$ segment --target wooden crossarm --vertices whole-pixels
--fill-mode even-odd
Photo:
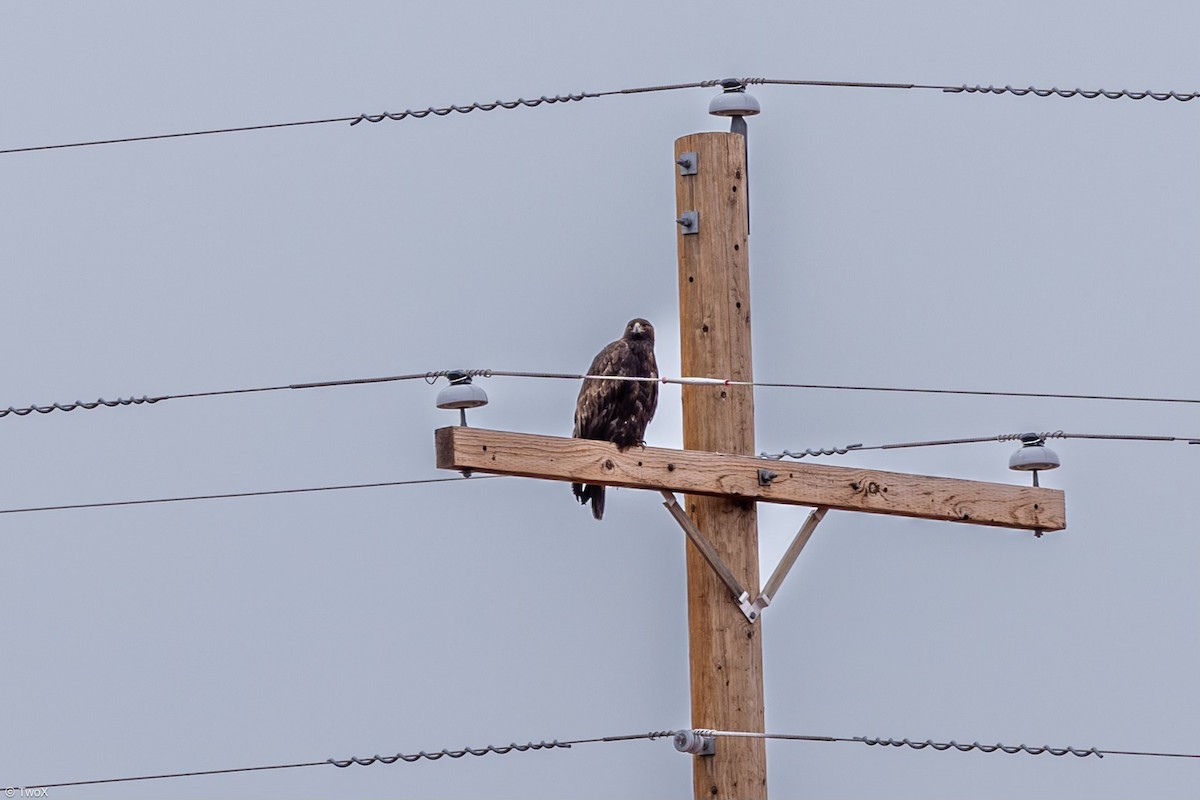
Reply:
[[[638,446],[622,452],[608,442],[498,431],[459,426],[436,430],[437,467],[556,480],[717,496],[734,496],[756,501],[810,506],[1011,528],[1053,531],[1065,529],[1065,499],[1062,490],[888,472],[862,468],[774,461],[748,456]],[[759,471],[765,469],[777,474],[767,484],[760,483]]]

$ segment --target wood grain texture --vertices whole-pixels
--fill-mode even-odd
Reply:
[[[863,468],[763,460],[757,457],[651,447],[620,451],[611,443],[464,427],[447,427],[436,431],[437,467],[565,481],[593,482],[616,486],[731,498],[732,502],[756,501],[829,508],[1018,529],[1056,531],[1066,528],[1064,494],[1061,490],[898,473]],[[765,468],[778,474],[768,486],[758,485],[758,470]],[[749,588],[758,586],[739,573],[738,578]],[[707,391],[719,391],[721,387],[695,387]]]
[[[683,137],[674,143],[677,160],[684,151],[697,153],[697,174],[676,177],[677,212],[698,211],[699,232],[677,235],[682,370],[684,375],[752,381],[745,139],[731,133],[704,133]],[[710,568],[700,552],[689,542],[687,549],[687,572],[692,723],[695,728],[764,731],[761,624],[751,624],[730,600],[727,587]],[[683,386],[682,391],[684,449],[749,455],[755,452],[753,387]],[[757,506],[745,496],[688,493],[685,510],[739,581],[756,597],[759,585]],[[719,742],[715,756],[693,758],[694,797],[707,800],[767,797],[765,742],[753,739],[726,739]]]

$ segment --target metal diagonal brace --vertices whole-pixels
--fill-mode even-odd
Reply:
[[[664,505],[676,520],[689,539],[730,590],[739,608],[751,623],[755,622],[764,608],[768,606],[819,523],[828,511],[827,507],[818,507],[811,512],[789,546],[780,562],[773,572],[764,589],[754,601],[749,601],[749,594],[739,582],[713,547],[678,503],[673,493],[663,489]]]
[[[792,541],[781,560],[773,572],[765,587],[753,604],[761,610],[769,605],[783,581],[794,564],[803,548],[808,542],[813,532],[828,510],[826,507],[818,507],[809,514],[805,522]]]
[[[732,573],[710,542],[706,539],[683,509],[678,503],[673,493],[667,489],[660,491],[665,500],[664,505],[676,520],[692,543],[730,590],[740,609],[750,622],[757,621],[760,609],[755,607],[749,600],[749,594]]]

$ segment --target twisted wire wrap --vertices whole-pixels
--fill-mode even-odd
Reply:
[[[1081,758],[1093,755],[1103,759],[1103,754],[1097,748],[1077,749],[1072,747],[1054,748],[1049,746],[1033,747],[1024,745],[1008,746],[998,743],[991,745],[982,744],[978,742],[963,744],[952,740],[945,743],[937,743],[930,740],[913,742],[906,738],[901,740],[866,737],[855,737],[854,740],[872,746],[907,747],[918,750],[928,748],[943,752],[952,748],[962,752],[978,750],[989,754],[998,750],[1010,754],[1022,752],[1032,755],[1047,753],[1056,756],[1073,755]]]
[[[1067,434],[1062,429],[1052,432],[1035,432],[1032,434],[1042,439],[1068,438]],[[1000,434],[995,437],[995,440],[1000,442],[1013,441],[1020,441],[1022,437],[1030,435],[1027,431],[1026,433],[1016,433]]]
[[[1072,89],[1060,89],[1056,87],[1049,89],[1041,89],[1033,87],[1022,88],[1010,86],[999,87],[989,86],[969,86],[965,84],[957,87],[943,87],[943,92],[954,93],[1011,94],[1018,96],[1023,96],[1031,93],[1039,97],[1057,96],[1067,98],[1077,96],[1092,99],[1102,96],[1109,99],[1127,98],[1134,100],[1149,98],[1160,101],[1175,100],[1186,102],[1200,96],[1198,92],[1184,93],[1171,91],[1167,92],[1156,92],[1148,90],[1142,92],[1122,90],[1117,91]]]
[[[1089,99],[1103,97],[1113,100],[1123,98],[1138,100],[1149,98],[1160,101],[1174,100],[1186,102],[1200,96],[1200,92],[1150,91],[1107,90],[1061,89],[1054,87],[1047,89],[1029,87],[966,85],[926,85],[898,83],[828,81],[758,78],[736,78],[731,80],[744,86],[759,85],[784,85],[873,88],[918,89],[937,89],[946,93],[1011,94],[1015,96],[1024,96],[1030,94],[1040,97],[1056,96],[1066,98],[1078,96]]]
[[[575,94],[544,96],[529,100],[522,98],[512,101],[503,101],[499,100],[489,103],[473,103],[461,106],[453,104],[442,108],[408,109],[397,113],[385,112],[375,115],[363,114],[349,123],[352,127],[363,121],[377,123],[386,119],[396,121],[411,117],[419,119],[430,115],[446,116],[454,112],[465,114],[475,110],[490,111],[497,108],[512,109],[519,107],[535,107],[544,104],[564,103],[602,96],[599,94],[582,92]]]
[[[489,369],[468,369],[466,370],[445,370],[431,371],[424,374],[424,379],[427,384],[433,385],[439,377],[447,377],[452,373],[469,378],[480,377],[492,377],[493,371]]]
[[[1154,437],[1114,434],[1069,434],[1061,430],[1037,433],[1004,433],[993,436],[926,441],[894,443],[881,445],[864,446],[861,442],[843,447],[808,449],[801,451],[784,450],[776,455],[765,452],[760,453],[760,458],[771,460],[780,460],[784,458],[800,459],[806,456],[813,457],[835,455],[844,455],[852,451],[867,450],[885,450],[918,447],[989,442],[996,441],[1000,442],[1019,441],[1031,435],[1042,439],[1089,438],[1166,440],[1179,440],[1180,437]]]
[[[140,398],[133,397],[125,399],[120,398],[112,401],[107,401],[101,398],[94,402],[75,401],[75,403],[63,404],[55,403],[45,406],[34,405],[22,408],[9,407],[5,409],[0,409],[0,417],[11,415],[24,416],[36,412],[46,414],[56,410],[67,412],[80,408],[90,410],[101,406],[108,407],[148,404],[156,403],[165,398],[144,396]]]
[[[340,768],[345,768],[353,765],[368,766],[376,763],[391,764],[400,761],[411,763],[424,759],[429,760],[436,760],[446,757],[457,759],[467,755],[482,756],[491,753],[503,755],[514,751],[521,752],[532,750],[552,749],[561,748],[568,749],[573,745],[555,740],[548,743],[543,740],[537,743],[531,742],[498,747],[490,745],[480,748],[472,748],[468,747],[458,750],[445,749],[431,753],[424,751],[409,755],[398,753],[392,756],[383,756],[377,755],[365,758],[352,757],[342,760],[330,758],[327,763]]]
[[[854,450],[862,448],[862,443],[849,445],[843,447],[821,448],[808,448],[802,451],[794,452],[786,449],[777,454],[769,454],[765,452],[760,453],[760,457],[769,460],[780,460],[784,458],[789,458],[800,459],[806,456],[812,457],[836,455],[844,455]]]

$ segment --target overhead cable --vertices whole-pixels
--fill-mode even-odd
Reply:
[[[954,740],[946,742],[935,742],[931,740],[887,739],[872,737],[838,737],[697,729],[692,732],[699,736],[801,741],[858,743],[870,746],[905,747],[918,750],[930,748],[936,751],[956,750],[960,752],[977,751],[987,753],[1000,752],[1008,754],[1024,753],[1031,755],[1075,756],[1081,758],[1094,755],[1099,758],[1109,755],[1115,755],[1174,758],[1200,759],[1200,753],[1146,751],[1087,748],[1017,745],[971,743],[961,743]]]
[[[333,766],[341,768],[379,764],[411,763],[422,760],[458,759],[467,756],[502,755],[543,750],[571,749],[575,745],[641,740],[675,739],[677,749],[682,749],[679,739],[690,737],[734,738],[835,743],[854,743],[875,746],[948,751],[993,753],[1088,757],[1114,755],[1171,758],[1200,759],[1200,753],[1170,752],[1064,747],[972,743],[944,742],[868,737],[846,737],[696,729],[683,729],[675,731],[654,731],[646,733],[567,740],[553,740],[503,746],[467,747],[455,750],[445,749],[429,752],[423,750],[415,753],[341,758],[260,766],[216,769],[49,783],[29,783],[4,789],[5,793],[15,797],[16,792],[42,789],[253,772],[321,766]]]
[[[449,371],[432,371],[428,372],[379,377],[363,378],[219,390],[137,397],[107,401],[102,398],[94,402],[54,403],[47,405],[32,405],[20,408],[11,407],[0,409],[0,417],[12,415],[25,416],[35,412],[47,414],[53,411],[72,411],[79,408],[90,410],[101,407],[111,407],[135,405],[148,405],[175,399],[188,399],[316,388],[323,388],[422,379],[431,383],[439,377],[445,376]],[[473,377],[486,372],[481,370],[464,370],[467,375]]]
[[[161,134],[156,134],[45,145],[12,148],[0,150],[0,155],[29,152],[139,142],[168,139],[253,131],[281,128],[317,125],[341,122],[352,123],[358,117],[340,117],[278,123],[272,123]]]
[[[552,379],[633,381],[638,382],[656,382],[666,384],[724,386],[746,386],[772,388],[935,394],[1056,399],[1093,400],[1163,403],[1200,404],[1200,399],[1120,395],[1007,391],[998,390],[951,389],[778,382],[746,381],[712,377],[664,377],[652,378],[566,373],[523,372],[492,370],[476,370],[473,374],[489,377],[518,377]]]
[[[496,101],[488,103],[471,103],[463,106],[451,105],[439,108],[409,109],[399,112],[383,112],[379,114],[363,114],[349,123],[354,126],[362,122],[378,123],[387,120],[398,121],[410,117],[419,119],[430,115],[439,116],[446,116],[452,113],[460,113],[465,114],[475,110],[490,111],[500,108],[507,109],[514,109],[518,107],[534,107],[545,104],[563,103],[623,94],[637,94],[693,88],[713,87],[719,84],[720,80],[707,80],[691,83],[661,85],[595,92],[583,92],[575,94],[544,96],[530,100],[520,99],[513,101]]]
[[[707,377],[659,377],[647,378],[589,374],[472,369],[468,370],[441,370],[386,376],[275,385],[267,386],[135,397],[107,401],[102,398],[93,402],[58,403],[0,408],[0,417],[29,415],[35,412],[46,414],[55,411],[72,411],[80,408],[88,410],[103,407],[152,405],[166,400],[203,398],[279,391],[337,387],[422,379],[431,384],[452,372],[457,372],[469,377],[505,377],[538,379],[626,381],[699,386],[745,386],[771,388],[976,396],[1112,401],[1181,404],[1200,404],[1200,399],[1147,396],[1009,391],[991,390],[926,388],[748,381]]]
[[[491,754],[504,755],[515,752],[519,753],[542,750],[568,749],[581,744],[663,738],[673,736],[673,731],[660,731],[648,733],[584,739],[543,741],[503,746],[488,745],[481,748],[466,747],[458,750],[445,749],[429,752],[423,750],[412,754],[399,753],[387,756],[376,755],[364,758],[352,756],[344,759],[332,758],[323,760],[258,766],[152,774],[124,777],[48,783],[27,783],[20,786],[10,786],[3,792],[12,798],[19,792],[27,792],[31,789],[45,789],[89,785],[121,783],[175,778],[204,776],[321,766],[349,767],[353,765],[393,764],[398,761],[409,763],[421,760],[457,759],[467,755],[480,756]]]
[[[711,88],[722,84],[806,86],[840,88],[902,89],[923,89],[959,94],[999,94],[1069,97],[1143,100],[1147,98],[1160,101],[1174,100],[1184,102],[1200,97],[1199,92],[1106,90],[1096,90],[1001,86],[921,84],[886,82],[829,81],[817,80],[757,78],[735,78],[731,79],[712,79],[693,82],[628,88],[598,92],[584,92],[550,95],[506,101],[476,102],[463,105],[452,104],[400,111],[284,122],[214,128],[172,133],[144,135],[12,148],[0,150],[0,155],[103,145],[107,145],[337,123],[347,123],[352,126],[365,121],[373,123],[451,114],[561,104],[616,95],[626,95],[696,88]]]
[[[1108,99],[1124,99],[1140,100],[1149,98],[1158,101],[1174,100],[1187,102],[1200,96],[1198,92],[1157,92],[1149,90],[1141,91],[1117,90],[1117,91],[1073,89],[1060,89],[1056,87],[1049,89],[1039,89],[1031,86],[1022,88],[1009,85],[1001,87],[976,85],[972,86],[963,85],[952,87],[942,87],[942,91],[956,93],[1011,94],[1018,96],[1023,96],[1031,93],[1039,97],[1056,96],[1066,98],[1078,96],[1088,99],[1094,99],[1101,96]]]
[[[1072,89],[1025,87],[1002,86],[921,84],[853,82],[817,81],[786,79],[753,78],[736,79],[743,85],[773,85],[814,86],[848,88],[913,89],[930,89],[948,93],[985,94],[1011,94],[1018,97],[1032,94],[1039,97],[1055,96],[1064,98],[1079,97],[1092,100],[1101,97],[1108,99],[1130,99],[1134,100],[1151,99],[1159,101],[1176,100],[1182,102],[1187,102],[1200,96],[1200,92],[1106,90],[1102,89],[1088,90],[1077,88]]]
[[[430,116],[444,116],[454,113],[467,113],[477,110],[486,112],[498,109],[512,109],[570,102],[615,95],[645,93],[715,86],[719,80],[639,87],[597,92],[581,92],[537,97],[530,99],[520,98],[510,101],[477,102],[464,105],[451,104],[441,107],[427,107],[423,109],[408,109],[397,113],[362,114],[287,122],[214,128],[163,134],[156,134],[12,148],[0,150],[0,155],[51,150],[117,144],[293,127],[343,123],[353,126],[365,121],[374,123],[387,120],[399,120],[411,117],[418,119]]]
[[[484,480],[508,476],[496,475],[468,477],[454,477],[423,479],[313,487],[201,495],[180,496],[161,498],[43,506],[0,509],[0,514],[10,514],[36,512],[144,505],[191,501],[282,495],[356,489],[391,487],[425,484]]]
[[[11,415],[25,416],[35,412],[45,414],[56,410],[60,411],[69,412],[79,408],[90,410],[100,407],[112,407],[133,405],[152,404],[166,398],[151,398],[146,395],[140,398],[132,397],[125,399],[119,398],[112,401],[108,401],[101,398],[93,402],[78,401],[66,404],[55,403],[44,406],[33,405],[21,408],[9,407],[5,409],[0,409],[0,417]]]
[[[1030,436],[1040,439],[1079,439],[1160,442],[1182,442],[1195,445],[1200,443],[1200,437],[1188,437],[1157,435],[1125,434],[1069,433],[1060,430],[1050,432],[1030,433],[1008,433],[991,436],[893,443],[878,445],[849,444],[843,447],[821,448],[810,448],[799,451],[784,450],[777,454],[761,453],[760,457],[773,460],[788,458],[799,459],[807,457],[842,455],[852,452],[909,448],[991,442],[1002,442],[1017,441]]]
[[[477,475],[469,478],[453,477],[421,479],[240,492],[165,497],[159,498],[52,505],[0,509],[0,515],[25,513],[160,504],[178,502],[256,497],[360,489],[485,480],[510,476],[500,475]],[[842,447],[814,449],[799,451],[784,450],[777,454],[760,453],[761,458],[773,460],[847,454],[851,452],[971,443],[1017,441],[1025,434],[1001,434],[997,436],[898,443],[868,446],[853,444]],[[1036,434],[1040,439],[1067,438],[1104,440],[1200,443],[1200,438],[1122,434],[1079,434],[1057,431]]]

